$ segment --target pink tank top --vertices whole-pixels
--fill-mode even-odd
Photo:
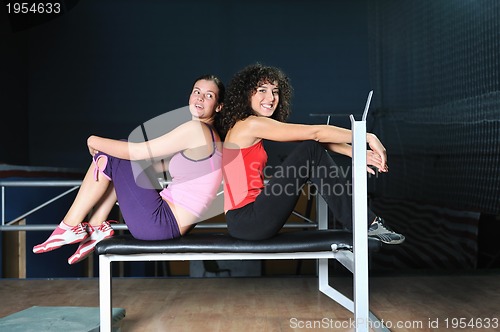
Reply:
[[[212,129],[210,128],[213,144],[213,151],[211,155],[206,158],[198,160],[194,160],[187,157],[181,152],[175,154],[171,159],[169,165],[169,172],[172,178],[171,183],[159,193],[163,198],[170,202],[180,206],[189,211],[199,218],[202,215],[214,200],[222,180],[222,173],[221,169],[222,159],[222,153],[216,149],[215,139]]]

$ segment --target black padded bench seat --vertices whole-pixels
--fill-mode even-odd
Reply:
[[[99,256],[100,312],[101,320],[101,332],[111,332],[112,288],[111,262],[136,261],[222,260],[299,259],[317,259],[318,265],[318,289],[323,293],[352,312],[356,311],[355,304],[359,304],[338,291],[329,284],[329,274],[328,259],[335,259],[354,273],[355,255],[352,250],[353,246],[353,233],[341,230],[317,229],[313,230],[287,231],[283,232],[269,239],[257,241],[249,241],[236,239],[225,233],[204,232],[192,233],[178,239],[155,241],[136,240],[130,235],[119,235],[99,242],[96,246],[96,251]],[[368,237],[367,246],[368,251],[377,251],[381,246],[381,242]],[[364,280],[367,284],[367,276],[357,273],[353,277]],[[369,320],[378,322],[378,318],[369,311]],[[383,328],[374,331],[388,331]]]
[[[119,255],[175,253],[279,253],[332,251],[332,245],[336,245],[335,250],[352,249],[352,233],[340,230],[308,230],[306,231],[297,231],[283,232],[269,239],[256,241],[239,240],[230,236],[226,233],[192,233],[177,239],[157,241],[148,241],[138,240],[129,235],[121,235],[104,240],[97,244],[96,249],[97,254],[115,254]],[[369,251],[377,251],[380,247],[380,241],[370,238],[368,242]]]

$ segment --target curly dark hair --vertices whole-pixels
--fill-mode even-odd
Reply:
[[[234,126],[237,121],[245,119],[251,115],[255,114],[251,107],[250,99],[256,92],[258,87],[265,83],[277,84],[279,91],[279,103],[276,110],[270,118],[283,122],[286,121],[291,112],[291,99],[293,90],[289,79],[281,69],[275,67],[267,66],[257,63],[246,67],[234,75],[227,87],[225,102],[222,111],[217,114],[215,118],[215,126],[222,138],[224,138],[229,130]]]

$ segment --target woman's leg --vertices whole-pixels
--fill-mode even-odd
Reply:
[[[97,202],[92,211],[90,219],[88,221],[89,224],[94,227],[97,227],[101,225],[103,221],[107,220],[108,217],[113,207],[116,205],[117,199],[113,183],[111,182],[108,187],[106,191],[99,201]]]
[[[91,210],[102,198],[109,186],[109,180],[104,177],[96,178],[96,163],[92,163],[88,169],[80,187],[76,197],[67,213],[65,217],[51,234],[47,240],[40,244],[33,247],[33,253],[42,253],[56,249],[63,245],[77,243],[86,239],[89,235],[82,223]],[[103,161],[98,161],[99,167],[104,167]]]
[[[89,237],[82,241],[73,255],[68,258],[68,264],[74,264],[83,260],[91,254],[94,250],[96,245],[101,241],[114,235],[114,231],[109,222],[105,221],[108,217],[110,212],[116,203],[116,194],[114,188],[113,183],[110,183],[105,193],[97,203],[92,211],[91,217],[88,222],[87,231],[89,233]]]
[[[33,248],[33,253],[42,253],[56,249],[63,245],[81,242],[89,236],[86,227],[82,226],[82,222],[94,206],[100,202],[102,210],[98,209],[97,214],[92,221],[94,223],[103,222],[98,220],[109,213],[112,199],[111,194],[105,195],[111,181],[113,181],[117,199],[120,203],[120,208],[132,235],[140,239],[151,240],[179,237],[180,233],[174,216],[168,205],[160,196],[143,171],[136,178],[132,170],[132,165],[130,161],[111,157],[103,153],[98,153],[94,158],[94,163],[89,168],[85,176],[76,198],[67,213],[64,219],[44,243],[37,245]]]
[[[175,238],[180,236],[179,230],[176,219],[167,203],[163,200],[145,173],[138,164],[125,160],[105,155],[101,153],[97,158],[105,159],[107,163],[104,169],[100,168],[102,174],[112,179],[115,193],[122,214],[130,232],[135,238],[146,240],[158,240]]]
[[[255,202],[244,207],[227,213],[228,227],[230,234],[238,238],[255,239],[261,239],[270,237],[276,234],[283,226],[292,212],[298,200],[302,193],[304,184],[310,181],[324,199],[337,220],[347,228],[351,228],[352,218],[352,209],[351,184],[342,171],[336,164],[320,143],[313,141],[306,141],[299,144],[284,161],[281,165],[276,167],[273,176],[258,197]],[[373,212],[369,211],[367,226],[376,218]]]
[[[106,165],[104,159],[100,159],[91,164],[84,178],[81,186],[76,197],[64,218],[64,223],[70,226],[75,226],[82,222],[87,217],[90,212],[106,195],[110,184],[110,180],[104,176],[98,176],[96,168],[96,163],[98,168],[103,170]],[[106,217],[102,220],[104,221]]]

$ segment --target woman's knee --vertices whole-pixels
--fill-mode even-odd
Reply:
[[[94,165],[94,178],[97,182],[99,174],[102,174],[106,179],[111,180],[111,174],[109,174],[108,166],[109,158],[111,157],[104,153],[100,152],[99,152],[93,157]]]
[[[312,148],[322,147],[322,144],[320,142],[313,140],[306,140],[301,142],[301,144],[302,144],[309,147],[310,146]]]
[[[300,149],[304,151],[310,151],[314,154],[318,153],[323,153],[325,150],[324,146],[320,143],[316,141],[312,140],[305,140],[307,141],[302,141],[299,146],[299,150]]]

